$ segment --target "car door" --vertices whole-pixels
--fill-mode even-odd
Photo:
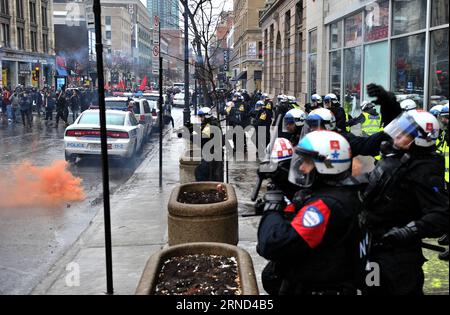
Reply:
[[[147,127],[147,135],[150,135],[150,133],[152,129],[153,121],[151,111],[151,109],[147,101],[148,100],[143,100],[143,110]]]
[[[143,140],[144,136],[145,126],[140,124],[139,123],[136,118],[132,113],[130,113],[129,118],[131,126],[132,126],[136,129],[137,133],[137,137],[136,139],[137,145],[136,147],[138,152],[143,144]]]

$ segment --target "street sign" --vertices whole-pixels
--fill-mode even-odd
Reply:
[[[154,16],[153,40],[153,44],[155,45],[158,44],[159,46],[159,18],[158,16]]]
[[[87,28],[90,29],[95,28],[95,19],[93,9],[93,0],[85,0],[85,9]]]
[[[153,48],[153,52],[152,54],[153,58],[158,58],[159,56],[159,45],[154,45]]]

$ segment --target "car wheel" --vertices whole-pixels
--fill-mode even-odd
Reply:
[[[76,159],[76,156],[74,155],[70,155],[66,152],[68,151],[65,151],[65,161],[67,161],[69,163],[75,163]]]

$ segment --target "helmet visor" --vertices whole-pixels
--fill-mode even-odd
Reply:
[[[405,148],[414,141],[414,139],[420,135],[423,132],[421,127],[416,123],[412,116],[407,113],[409,112],[405,112],[395,119],[384,128],[384,132],[390,136],[394,141],[394,146],[400,149]]]
[[[296,148],[293,155],[291,162],[288,179],[290,182],[300,187],[305,187],[303,188],[311,187],[314,182],[316,172],[314,166],[306,172],[301,170],[301,166],[305,163],[309,165],[314,165],[314,156],[318,157],[317,156],[317,152],[308,151],[300,149],[301,148]]]

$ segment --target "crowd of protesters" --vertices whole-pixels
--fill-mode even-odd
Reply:
[[[53,126],[57,128],[61,119],[67,125],[71,122],[75,121],[79,113],[98,103],[98,95],[96,90],[81,87],[71,88],[67,88],[63,85],[60,90],[56,90],[52,87],[44,87],[42,90],[35,87],[29,87],[18,86],[14,90],[8,87],[1,88],[0,109],[1,107],[0,122],[4,125],[12,125],[22,123],[25,128],[32,128],[35,116],[41,121],[41,117],[48,124],[54,120]]]

